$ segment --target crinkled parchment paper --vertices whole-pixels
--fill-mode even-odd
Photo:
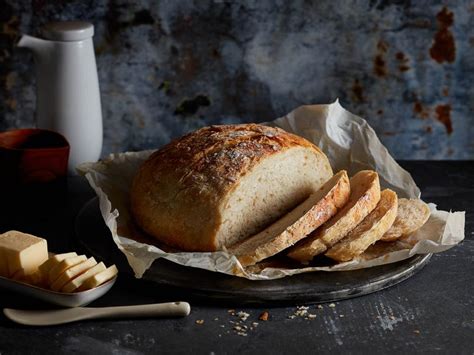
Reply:
[[[435,205],[429,204],[432,212],[428,221],[421,229],[404,241],[389,244],[381,251],[376,244],[358,259],[330,267],[307,267],[298,269],[266,268],[256,274],[242,269],[236,258],[224,252],[166,252],[149,239],[139,237],[130,229],[131,219],[128,209],[130,185],[136,170],[153,151],[141,151],[143,152],[114,154],[97,163],[84,163],[78,169],[83,173],[99,197],[101,213],[106,224],[112,233],[113,240],[125,256],[139,279],[157,258],[165,258],[181,265],[241,276],[255,280],[275,279],[294,274],[319,270],[328,271],[352,270],[390,263],[406,259],[416,254],[436,253],[444,251],[461,242],[464,238],[465,212],[449,212],[437,210]],[[381,143],[373,130],[365,120],[347,111],[336,100],[334,104],[303,106],[268,124],[275,125],[304,137],[316,144],[326,153],[335,172],[345,168],[351,176],[359,170],[372,169],[379,172],[381,187],[394,189],[400,197],[420,198],[420,191],[409,173],[400,167]]]

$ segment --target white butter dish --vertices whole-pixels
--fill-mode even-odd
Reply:
[[[95,288],[79,292],[66,293],[62,292],[57,292],[35,286],[0,276],[0,287],[40,300],[48,303],[66,307],[77,307],[86,305],[99,298],[109,291],[117,279],[117,275],[103,284]]]

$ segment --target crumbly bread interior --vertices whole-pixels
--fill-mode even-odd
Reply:
[[[423,226],[430,216],[430,210],[427,204],[419,199],[410,199],[402,198],[398,200],[398,211],[396,219],[392,226],[384,235],[381,239],[383,241],[394,241],[400,238],[411,234]]]
[[[244,176],[228,199],[222,203],[220,212],[222,223],[216,236],[219,250],[225,246],[230,246],[260,231],[293,208],[322,186],[325,181],[331,177],[332,171],[318,155],[311,152],[305,147],[297,147],[288,149],[280,154],[271,156],[256,166]]]

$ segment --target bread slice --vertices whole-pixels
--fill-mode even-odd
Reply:
[[[324,252],[343,238],[371,212],[380,200],[380,187],[378,175],[375,171],[364,170],[357,173],[350,180],[351,195],[348,202],[339,212],[320,228],[294,246],[289,250],[288,256],[293,259],[303,262],[310,262],[314,256]]]
[[[325,255],[332,259],[340,262],[349,261],[353,259],[364,252],[367,248],[378,240],[387,232],[394,222],[397,215],[398,199],[396,193],[390,189],[386,189],[381,192],[380,200],[375,209],[342,240],[327,251]]]
[[[411,249],[413,246],[401,240],[399,240],[392,242],[385,242],[380,240],[368,247],[362,254],[357,257],[357,259],[362,260],[370,260],[381,257],[389,253],[395,252],[397,251]]]
[[[228,251],[236,256],[243,266],[253,265],[262,260],[274,255],[296,243],[331,218],[341,208],[347,203],[350,195],[350,183],[346,171],[341,171],[330,179],[316,192],[309,196],[306,200],[280,219],[259,233],[230,248]]]
[[[430,216],[430,210],[427,204],[419,199],[408,199],[402,198],[398,200],[398,210],[396,219],[392,226],[383,236],[380,240],[388,242],[396,240],[400,238],[411,234],[423,226]]]

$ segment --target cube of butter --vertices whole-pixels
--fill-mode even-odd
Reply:
[[[3,260],[0,272],[5,276],[9,277],[22,268],[24,273],[26,275],[34,273],[42,263],[48,259],[47,242],[45,239],[17,231],[9,231],[0,235],[0,258]]]

